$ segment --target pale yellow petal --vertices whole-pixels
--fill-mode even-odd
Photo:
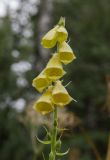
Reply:
[[[71,63],[75,58],[76,60],[76,57],[73,52],[73,51],[69,45],[67,44],[69,43],[63,42],[59,45],[59,56],[62,63],[66,64]]]
[[[55,84],[54,88],[52,92],[52,95],[53,103],[59,106],[64,106],[68,104],[72,101],[72,97],[70,96],[65,88],[62,84],[61,81],[58,80],[56,83],[56,86]]]
[[[64,26],[60,26],[57,30],[58,35],[57,40],[60,42],[66,41],[68,37],[68,33],[65,27]]]
[[[55,27],[46,33],[46,34],[42,39],[41,44],[42,44],[44,48],[51,48],[55,46],[57,41],[57,32],[58,26],[55,26]]]
[[[32,86],[36,88],[39,92],[42,92],[51,82],[46,76],[44,73],[44,71],[42,71],[37,77],[33,79]]]
[[[60,61],[59,56],[56,52],[55,55],[54,53],[51,59],[50,59],[46,67],[44,73],[45,71],[46,76],[53,81],[54,81],[60,78],[66,73],[63,69],[62,65]]]
[[[52,102],[52,87],[50,87],[45,91],[47,92],[43,93],[43,95],[36,101],[34,105],[34,109],[38,112],[43,113],[41,114],[46,114],[52,111],[54,107],[53,103]]]

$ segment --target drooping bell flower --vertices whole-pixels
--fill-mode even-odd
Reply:
[[[53,103],[59,106],[63,106],[62,107],[70,103],[73,99],[68,93],[66,89],[62,84],[60,80],[58,80],[55,85],[52,92],[52,97]]]
[[[60,42],[66,41],[68,37],[68,33],[65,27],[64,26],[60,26],[57,30],[58,35],[57,40]]]
[[[54,106],[52,102],[52,86],[50,86],[43,94],[35,103],[34,105],[34,109],[38,112],[43,113],[41,114],[46,114],[50,112],[54,109]]]
[[[51,82],[46,76],[44,73],[44,71],[42,71],[37,77],[33,79],[32,86],[36,88],[39,92],[42,92]]]
[[[73,52],[71,48],[68,44],[69,43],[63,42],[61,44],[60,42],[59,49],[59,56],[62,63],[67,64],[71,62],[75,59],[76,59],[76,57]]]
[[[60,78],[66,73],[63,69],[61,62],[59,58],[59,56],[56,52],[55,54],[53,54],[52,58],[51,58],[47,64],[47,65],[44,71],[45,75],[51,80],[54,81]]]
[[[55,46],[57,41],[57,30],[59,26],[57,24],[55,27],[46,33],[46,34],[42,39],[41,44],[42,44],[44,48],[51,48]]]

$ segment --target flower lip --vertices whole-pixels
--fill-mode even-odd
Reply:
[[[49,86],[47,90],[46,88],[46,90],[40,98],[35,102],[34,107],[35,110],[42,113],[43,114],[44,114],[48,113],[52,111],[54,106],[53,107],[52,98],[52,88],[54,87],[50,86]]]
[[[59,54],[61,62],[63,62],[65,64],[71,63],[74,59],[76,59],[75,55],[73,53],[67,52],[63,52],[59,53]]]
[[[52,40],[54,41],[48,39],[44,39],[41,44],[46,48],[51,48],[55,46],[56,42],[56,40]]]
[[[52,103],[51,105],[49,102],[43,101],[41,102],[39,102],[34,105],[34,107],[36,111],[48,113],[52,111],[53,109]]]
[[[63,76],[66,72],[60,68],[58,67],[49,67],[51,68],[47,68],[45,71],[46,76],[51,79],[56,79],[54,80],[58,79]]]
[[[40,79],[35,79],[37,80],[33,82],[33,86],[36,88],[42,88],[48,85],[48,80],[43,78],[38,78]]]
[[[60,106],[64,106],[70,103],[72,99],[68,94],[62,93],[57,93],[53,95],[52,94],[53,102],[54,103]]]

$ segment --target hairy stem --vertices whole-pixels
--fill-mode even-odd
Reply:
[[[56,158],[56,148],[57,134],[57,127],[58,129],[57,124],[58,126],[57,117],[57,107],[54,108],[53,117],[53,126],[51,138],[51,151],[49,156],[49,160],[55,160]]]

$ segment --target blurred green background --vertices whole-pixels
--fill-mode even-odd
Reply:
[[[36,140],[35,136],[37,133],[42,140],[45,136],[45,130],[41,127],[44,122],[49,129],[50,123],[50,115],[43,117],[33,111],[32,105],[39,95],[37,91],[32,86],[32,79],[37,76],[46,64],[50,56],[52,51],[46,49],[44,50],[40,44],[41,37],[58,22],[59,18],[62,16],[66,17],[66,27],[69,33],[70,40],[70,44],[76,54],[77,58],[74,62],[65,67],[67,74],[64,78],[64,84],[67,84],[71,80],[72,82],[67,88],[70,93],[77,101],[77,103],[72,102],[64,111],[59,111],[59,114],[61,126],[68,128],[64,133],[62,137],[63,144],[62,151],[70,147],[70,151],[68,155],[61,159],[64,160],[110,160],[110,154],[107,159],[107,150],[110,150],[108,146],[108,141],[110,126],[110,0],[28,0],[0,0],[0,160],[43,160],[42,155],[43,151],[48,160],[49,147],[41,146]]]

